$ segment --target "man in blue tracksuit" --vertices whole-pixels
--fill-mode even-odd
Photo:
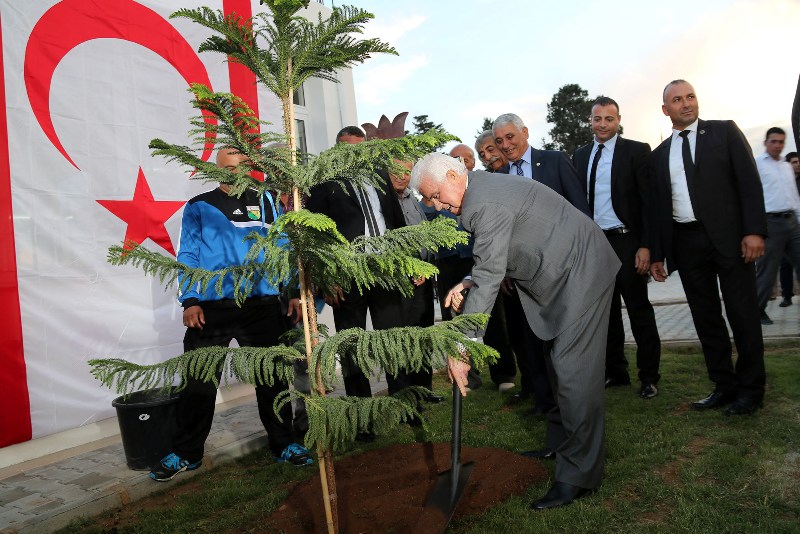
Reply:
[[[218,188],[192,198],[184,208],[178,260],[187,266],[215,270],[242,264],[252,242],[244,241],[245,236],[255,231],[265,235],[278,215],[273,197],[249,190],[239,198],[229,195],[230,186],[222,183]],[[183,323],[187,328],[184,340],[184,351],[213,346],[227,347],[234,338],[240,346],[268,347],[280,344],[279,337],[287,329],[278,298],[279,290],[266,280],[257,280],[253,291],[240,308],[235,302],[233,281],[230,275],[224,279],[222,296],[216,293],[214,280],[203,293],[198,286],[189,286],[185,276],[179,276],[180,300],[183,307]],[[196,469],[202,464],[205,443],[211,428],[215,406],[216,390],[213,382],[203,382],[190,377],[178,400],[173,452],[166,456],[149,474],[156,482],[169,480],[182,471]],[[287,389],[287,384],[276,380],[273,385],[260,384],[255,387],[260,418],[266,430],[273,457],[278,461],[298,465],[306,465],[313,462],[308,450],[293,442],[291,405],[287,402],[278,415],[274,412],[273,401],[280,392]],[[217,156],[217,166],[233,169],[248,158],[230,148],[221,148]],[[288,310],[299,319],[299,300],[293,299]],[[219,368],[217,378],[222,375]]]

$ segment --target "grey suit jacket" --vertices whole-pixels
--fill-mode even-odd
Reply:
[[[527,320],[536,335],[545,340],[552,339],[581,317],[615,279],[620,263],[604,234],[593,221],[550,188],[534,180],[512,175],[500,177],[480,170],[468,173],[469,180],[462,206],[461,218],[465,229],[475,236],[473,252],[475,264],[472,271],[472,278],[475,284],[465,302],[464,313],[488,313],[492,308],[503,277],[511,277],[516,283]]]

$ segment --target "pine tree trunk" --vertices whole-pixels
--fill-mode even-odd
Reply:
[[[314,303],[314,298],[304,266],[298,261],[301,303],[308,372],[313,372],[315,377],[316,391],[312,390],[310,395],[326,396],[325,386],[322,382],[320,363],[312,368],[312,351],[318,342],[318,333],[316,309]],[[331,450],[326,443],[317,442],[318,463],[326,518],[329,534],[337,534],[339,530],[338,513],[338,502],[334,467]],[[293,93],[282,96],[284,130],[288,136],[288,142],[292,164],[297,165],[297,148],[293,101]],[[294,210],[298,211],[302,209],[302,205],[298,189],[294,187],[292,191]],[[288,71],[291,77],[291,60],[289,60]],[[326,427],[326,436],[330,432]]]

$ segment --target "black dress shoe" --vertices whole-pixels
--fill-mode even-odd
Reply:
[[[791,297],[784,297],[779,305],[779,307],[787,307],[792,305],[792,301]]]
[[[540,459],[540,460],[545,459],[550,460],[555,459],[556,455],[555,451],[548,448],[539,450],[527,451],[522,452],[521,455],[529,458]]]
[[[583,488],[566,483],[557,481],[544,497],[534,502],[530,507],[534,510],[539,511],[567,505],[580,498],[595,491],[594,489]]]
[[[429,403],[434,403],[436,404],[440,403],[444,401],[444,397],[442,396],[437,395],[433,394],[430,394],[425,397],[425,401]]]
[[[706,398],[696,401],[691,404],[691,408],[694,410],[704,410],[716,408],[719,408],[734,401],[735,397],[735,393],[725,393],[715,390],[714,389]]]
[[[508,402],[511,404],[517,404],[521,402],[530,398],[531,394],[526,391],[521,391],[510,396]]]
[[[765,311],[761,311],[760,317],[760,321],[762,325],[770,325],[774,324],[774,321],[767,315]]]
[[[756,410],[762,406],[762,401],[759,399],[755,399],[745,396],[740,396],[726,409],[724,413],[727,416],[742,415],[752,415]]]
[[[623,386],[627,386],[631,384],[630,378],[626,378],[622,377],[623,378],[608,377],[605,381],[605,388]]]

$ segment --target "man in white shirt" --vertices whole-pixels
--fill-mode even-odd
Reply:
[[[800,225],[797,220],[800,215],[800,198],[795,182],[795,174],[791,164],[780,157],[785,145],[785,131],[777,126],[767,130],[765,142],[766,151],[755,159],[764,194],[765,211],[767,217],[768,235],[765,241],[765,253],[756,263],[757,295],[761,313],[761,325],[768,325],[773,323],[765,311],[768,299],[773,288],[782,258],[786,255],[796,270],[800,269]]]

